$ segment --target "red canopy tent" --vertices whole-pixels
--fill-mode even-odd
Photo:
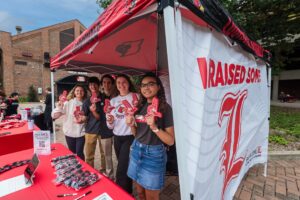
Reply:
[[[268,122],[269,100],[267,91],[270,84],[270,69],[268,74],[265,66],[270,57],[270,53],[249,37],[236,25],[231,17],[222,7],[217,0],[129,0],[123,1],[115,0],[99,17],[96,21],[73,42],[51,59],[51,70],[65,70],[95,72],[100,74],[113,73],[125,73],[131,75],[138,75],[148,71],[154,71],[160,74],[169,74],[175,127],[175,133],[182,199],[228,199],[232,198],[243,176],[251,166],[257,163],[266,163]],[[240,117],[228,120],[227,129],[222,126],[222,119],[231,116]],[[241,115],[243,104],[246,108],[246,112],[251,119],[251,124],[246,117]],[[230,115],[233,111],[238,113]],[[218,155],[221,150],[222,157]],[[236,155],[241,156],[235,160]]]
[[[51,59],[51,69],[64,69],[103,73],[120,72],[130,74],[138,74],[145,71],[166,71],[167,66],[165,36],[163,21],[162,9],[173,1],[139,0],[133,0],[129,1],[115,1],[100,15],[98,19],[73,42]],[[187,7],[181,7],[183,15],[201,26],[210,27],[222,32],[234,41],[242,45],[244,49],[252,53],[257,57],[267,59],[270,54],[257,43],[253,41],[243,32],[237,27],[233,21],[220,6],[217,1],[194,1],[182,0],[178,2]],[[201,12],[199,5],[207,7],[207,12]],[[218,15],[213,14],[218,13]]]

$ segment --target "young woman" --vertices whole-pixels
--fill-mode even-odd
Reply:
[[[166,144],[170,146],[174,144],[174,132],[172,112],[170,105],[166,103],[164,89],[160,79],[150,72],[142,77],[140,87],[141,98],[139,102],[139,109],[136,116],[144,116],[146,121],[142,122],[136,121],[134,117],[128,116],[126,118],[126,123],[131,127],[132,133],[136,136],[131,147],[130,160],[127,175],[136,182],[137,192],[140,199],[159,199],[159,192],[163,187],[166,168],[166,160],[167,162],[166,152],[164,144]],[[159,105],[158,110],[162,115],[161,119],[152,115],[147,115],[147,108],[151,104],[154,97],[159,98]]]
[[[58,117],[63,117],[63,132],[65,135],[66,141],[69,149],[79,157],[83,160],[85,160],[85,157],[83,152],[84,148],[85,140],[85,135],[84,124],[78,124],[76,121],[76,115],[78,115],[77,111],[82,110],[82,107],[83,101],[86,97],[86,91],[84,87],[79,85],[76,85],[72,90],[70,93],[72,97],[73,98],[65,102],[58,101],[57,106],[53,111],[52,114],[52,118],[55,119],[60,118]]]
[[[134,92],[134,87],[130,80],[128,76],[122,74],[117,76],[116,80],[116,86],[118,91],[118,95],[110,100],[110,104],[115,108],[110,112],[112,113],[107,114],[107,122],[108,128],[113,129],[114,137],[114,147],[116,155],[118,162],[116,173],[116,183],[129,193],[132,194],[132,181],[127,175],[127,171],[128,167],[130,146],[134,138],[131,131],[130,127],[127,126],[126,122],[125,111],[124,106],[122,102],[123,100],[127,100],[133,106],[134,95],[133,90]]]

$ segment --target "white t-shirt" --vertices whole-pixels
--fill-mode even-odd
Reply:
[[[76,138],[84,136],[85,132],[84,128],[84,124],[79,124],[74,121],[75,120],[74,116],[74,112],[76,108],[76,106],[80,106],[81,111],[83,102],[78,101],[76,98],[74,98],[64,103],[63,107],[57,107],[53,110],[51,115],[53,119],[56,119],[62,116],[63,118],[63,133],[67,136]]]
[[[111,106],[115,107],[111,112],[110,114],[113,115],[114,119],[113,125],[108,123],[107,122],[108,128],[113,129],[113,131],[114,135],[121,136],[133,135],[132,134],[131,129],[126,123],[126,117],[123,103],[122,102],[123,100],[127,100],[132,106],[133,104],[133,93],[130,93],[125,96],[122,96],[118,95],[118,96],[111,99],[110,102]]]

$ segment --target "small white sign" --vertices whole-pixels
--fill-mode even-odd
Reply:
[[[106,193],[102,193],[102,194],[94,198],[93,200],[114,200]]]
[[[45,131],[39,130],[41,131],[33,131],[34,143],[34,153],[35,153],[39,155],[49,155],[51,152],[50,131]]]
[[[42,94],[42,88],[40,86],[38,89],[38,94]]]

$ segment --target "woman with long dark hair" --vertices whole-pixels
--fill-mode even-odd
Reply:
[[[152,73],[148,73],[142,77],[140,85],[140,91],[141,97],[139,103],[139,109],[135,117],[129,116],[126,117],[126,123],[131,127],[132,133],[136,136],[131,146],[130,159],[127,175],[136,182],[137,192],[140,199],[159,199],[159,192],[163,187],[166,168],[166,163],[167,159],[166,154],[165,144],[170,146],[174,144],[174,132],[172,110],[170,106],[166,101],[164,89],[160,79]],[[158,110],[149,114],[149,106],[155,107],[153,100],[158,100]]]
[[[65,102],[60,101],[57,103],[57,107],[53,110],[52,114],[52,118],[55,119],[63,117],[63,133],[65,134],[65,138],[69,149],[79,157],[83,160],[86,160],[83,152],[84,148],[85,140],[85,135],[84,124],[78,124],[76,121],[76,117],[81,114],[79,113],[82,109],[83,101],[85,100],[87,93],[84,87],[77,84],[71,91],[68,97],[72,98]]]
[[[132,194],[132,181],[127,175],[127,171],[128,167],[130,146],[134,138],[131,131],[130,127],[127,126],[126,121],[125,115],[126,115],[125,111],[125,107],[123,103],[126,100],[132,107],[134,103],[135,96],[138,96],[134,92],[134,87],[130,79],[127,75],[121,74],[116,76],[116,81],[115,79],[118,95],[110,100],[111,107],[115,108],[109,113],[107,113],[107,122],[108,128],[112,129],[114,134],[114,147],[116,155],[118,162],[116,173],[116,183],[129,193]]]

